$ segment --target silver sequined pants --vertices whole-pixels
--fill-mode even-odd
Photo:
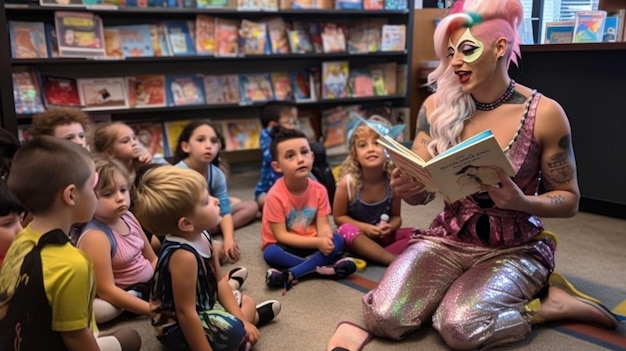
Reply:
[[[368,330],[376,336],[398,339],[419,328],[432,317],[433,326],[440,334],[448,346],[457,350],[467,350],[484,349],[521,340],[531,331],[531,325],[524,316],[524,305],[533,298],[546,284],[550,273],[554,267],[554,246],[550,240],[534,241],[513,248],[495,249],[449,241],[438,237],[421,237],[406,249],[387,269],[378,287],[363,296],[364,318]]]

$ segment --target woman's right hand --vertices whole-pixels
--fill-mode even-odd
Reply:
[[[425,190],[424,185],[416,180],[411,176],[402,172],[398,167],[392,171],[390,182],[390,185],[395,194],[399,196],[408,203],[413,205],[418,204],[413,201],[417,195]]]

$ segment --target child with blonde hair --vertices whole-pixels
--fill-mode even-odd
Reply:
[[[119,162],[103,157],[95,157],[96,171],[100,177],[95,190],[98,199],[94,217],[83,229],[76,246],[85,252],[93,261],[96,283],[97,297],[94,302],[94,313],[98,323],[107,322],[117,317],[125,310],[141,315],[149,316],[148,295],[148,285],[154,273],[157,257],[152,248],[138,221],[130,211],[130,184],[127,171]]]
[[[257,342],[259,335],[257,327],[271,321],[280,311],[279,301],[270,300],[256,306],[249,296],[243,294],[240,305],[235,299],[228,283],[222,276],[219,261],[213,250],[211,235],[204,229],[217,226],[221,220],[218,200],[209,195],[204,177],[195,171],[173,166],[162,166],[150,170],[144,174],[136,190],[137,201],[136,214],[149,230],[157,234],[167,234],[163,243],[151,288],[150,301],[152,320],[159,341],[169,350],[191,349],[196,350],[244,350]]]
[[[354,114],[348,134],[349,146],[349,155],[342,165],[342,177],[338,185],[333,207],[334,222],[340,227],[336,230],[343,238],[346,251],[383,265],[388,265],[407,247],[413,228],[401,228],[401,198],[394,195],[389,184],[392,167],[382,146],[376,142],[380,134],[389,135],[395,138],[401,133],[403,126],[392,128],[384,118],[374,115],[367,121]]]

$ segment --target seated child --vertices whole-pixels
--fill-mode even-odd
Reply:
[[[387,266],[408,246],[408,242],[413,232],[413,228],[401,228],[401,198],[394,195],[389,184],[392,167],[383,147],[376,142],[380,133],[396,137],[401,129],[390,130],[391,126],[383,119],[374,116],[367,121],[358,118],[348,132],[349,154],[342,166],[342,177],[338,185],[333,208],[334,223],[338,226],[337,232],[343,237],[346,250],[364,258]]]
[[[98,199],[95,213],[93,219],[83,227],[82,232],[77,241],[77,247],[82,250],[92,259],[95,273],[97,297],[94,301],[94,312],[97,324],[107,322],[117,317],[125,310],[141,315],[150,316],[148,300],[148,287],[154,273],[157,257],[152,248],[138,221],[130,211],[130,186],[126,169],[116,161],[105,157],[95,156],[95,167],[99,180],[95,190]]]
[[[255,307],[251,298],[243,294],[240,306],[234,297],[226,280],[222,279],[219,261],[213,251],[211,236],[205,229],[217,226],[221,218],[217,199],[209,195],[205,179],[198,172],[174,166],[161,166],[146,172],[136,190],[136,215],[147,228],[156,234],[167,234],[162,246],[151,288],[150,301],[152,320],[159,341],[169,350],[179,350],[183,349],[244,350],[247,346],[254,345],[259,337],[257,326],[267,323],[280,312],[279,301],[267,301]]]
[[[278,126],[288,129],[294,129],[298,127],[298,109],[295,103],[287,101],[272,101],[262,106],[260,113],[260,120],[262,128],[260,136],[260,149],[262,154],[261,177],[255,188],[255,199],[260,209],[264,206],[267,193],[276,180],[282,176],[279,172],[275,171],[271,165],[272,161],[272,156],[270,152],[270,144],[272,140],[272,133],[274,128]]]
[[[44,112],[37,114],[33,117],[31,129],[31,139],[40,135],[46,135],[66,139],[78,144],[86,148],[87,146],[86,131],[90,128],[91,122],[88,116],[78,108],[64,107],[51,107]]]
[[[274,137],[271,143],[272,167],[284,176],[277,180],[268,193],[263,211],[262,228],[262,243],[263,256],[267,264],[273,267],[267,271],[266,284],[271,287],[285,287],[287,290],[296,279],[315,272],[337,278],[343,278],[355,272],[357,267],[352,259],[341,257],[343,246],[343,239],[331,230],[329,221],[330,207],[326,190],[323,185],[310,179],[309,175],[313,162],[313,155],[305,135],[300,131],[293,129],[281,129]]]
[[[234,237],[234,230],[248,224],[256,218],[259,209],[253,201],[243,201],[231,207],[228,192],[226,178],[223,172],[213,162],[217,157],[221,149],[220,137],[215,127],[207,121],[196,120],[191,122],[183,128],[178,140],[175,155],[175,162],[176,166],[195,170],[206,179],[209,194],[218,198],[220,202],[220,213],[222,220],[217,228],[202,228],[209,230],[214,234],[221,233],[223,237],[223,247],[226,258],[233,262],[239,260],[240,252]]]
[[[16,153],[8,179],[8,187],[22,205],[34,216],[32,222],[18,234],[9,248],[0,272],[0,350],[40,351],[43,344],[47,350],[95,351],[100,350],[140,350],[141,340],[137,332],[129,328],[120,329],[107,336],[99,337],[92,310],[92,304],[95,293],[94,279],[91,260],[69,242],[68,232],[73,223],[83,223],[92,219],[97,201],[94,191],[97,179],[93,162],[87,150],[73,143],[49,136],[40,136],[31,140]]]

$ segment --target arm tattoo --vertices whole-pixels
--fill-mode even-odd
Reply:
[[[547,195],[547,196],[552,204],[559,204],[564,202],[565,200],[565,198],[563,196],[559,195]]]
[[[570,164],[569,159],[566,152],[560,152],[548,158],[547,165],[547,170],[545,176],[547,181],[552,184],[565,184],[570,182],[573,178],[574,172]]]
[[[511,98],[504,103],[509,104],[524,104],[527,100],[528,98],[522,94],[516,91],[515,91],[511,97]]]
[[[417,136],[420,131],[425,133],[426,135],[430,135],[430,125],[427,118],[427,110],[425,106],[423,105],[420,109],[418,113],[416,127],[416,134]]]

